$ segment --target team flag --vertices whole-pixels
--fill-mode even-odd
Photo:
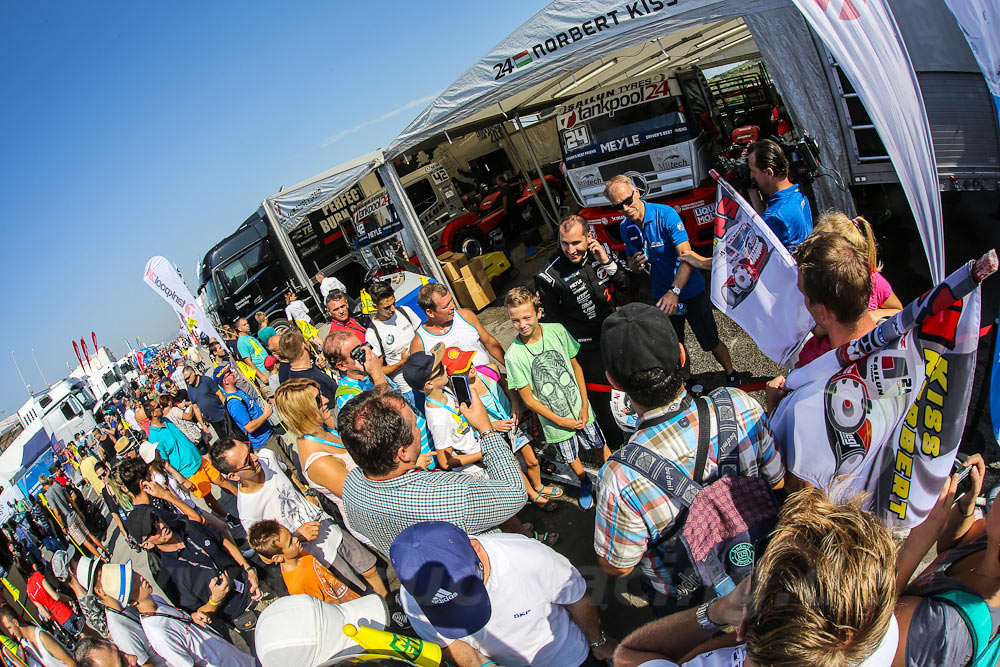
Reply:
[[[914,302],[861,338],[853,340],[789,374],[785,387],[793,392],[782,400],[770,422],[789,471],[809,484],[828,489],[840,500],[858,493],[867,493],[866,507],[892,526],[913,527],[924,519],[936,501],[945,478],[949,475],[964,430],[973,381],[980,326],[980,281],[996,270],[996,255],[993,251],[977,262],[969,262]]]
[[[797,267],[789,252],[748,202],[723,178],[714,169],[711,173],[718,183],[715,224],[715,239],[711,277],[711,301],[723,312],[747,332],[763,353],[778,364],[785,365],[796,352],[815,323],[806,309],[803,297],[797,286]]]

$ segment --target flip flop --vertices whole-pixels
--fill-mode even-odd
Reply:
[[[552,499],[561,497],[564,495],[564,491],[562,488],[558,487],[553,484],[542,486],[542,488],[537,492],[541,495],[545,495]]]
[[[541,533],[532,530],[534,539],[535,539],[549,547],[555,546],[559,539],[559,533],[552,531]]]
[[[544,495],[540,494],[529,500],[533,505],[544,512],[554,512],[558,507],[558,503],[552,500],[547,498]],[[544,501],[541,505],[538,501]]]

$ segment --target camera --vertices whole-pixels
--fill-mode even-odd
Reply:
[[[365,348],[371,348],[370,344],[364,343],[353,348],[350,353],[350,357],[359,363],[364,364],[366,359]]]

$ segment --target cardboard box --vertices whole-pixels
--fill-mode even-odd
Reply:
[[[482,268],[481,264],[476,264],[471,261],[468,265],[462,266],[459,270],[460,275],[458,279],[463,279],[467,281],[473,281],[479,283],[480,285],[489,284],[489,280],[485,272]]]
[[[460,270],[467,264],[467,259],[465,255],[461,253],[449,252],[445,252],[437,256],[439,261],[446,276],[451,280],[461,279],[463,277]]]
[[[483,309],[495,300],[495,294],[488,282],[481,284],[473,279],[464,278],[452,281],[450,282],[461,307],[467,308],[477,312]]]

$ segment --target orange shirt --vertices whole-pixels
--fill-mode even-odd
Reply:
[[[290,595],[306,594],[326,602],[338,604],[360,598],[360,596],[341,581],[325,566],[310,554],[303,554],[299,560],[298,566],[289,572],[282,567],[282,576]]]

